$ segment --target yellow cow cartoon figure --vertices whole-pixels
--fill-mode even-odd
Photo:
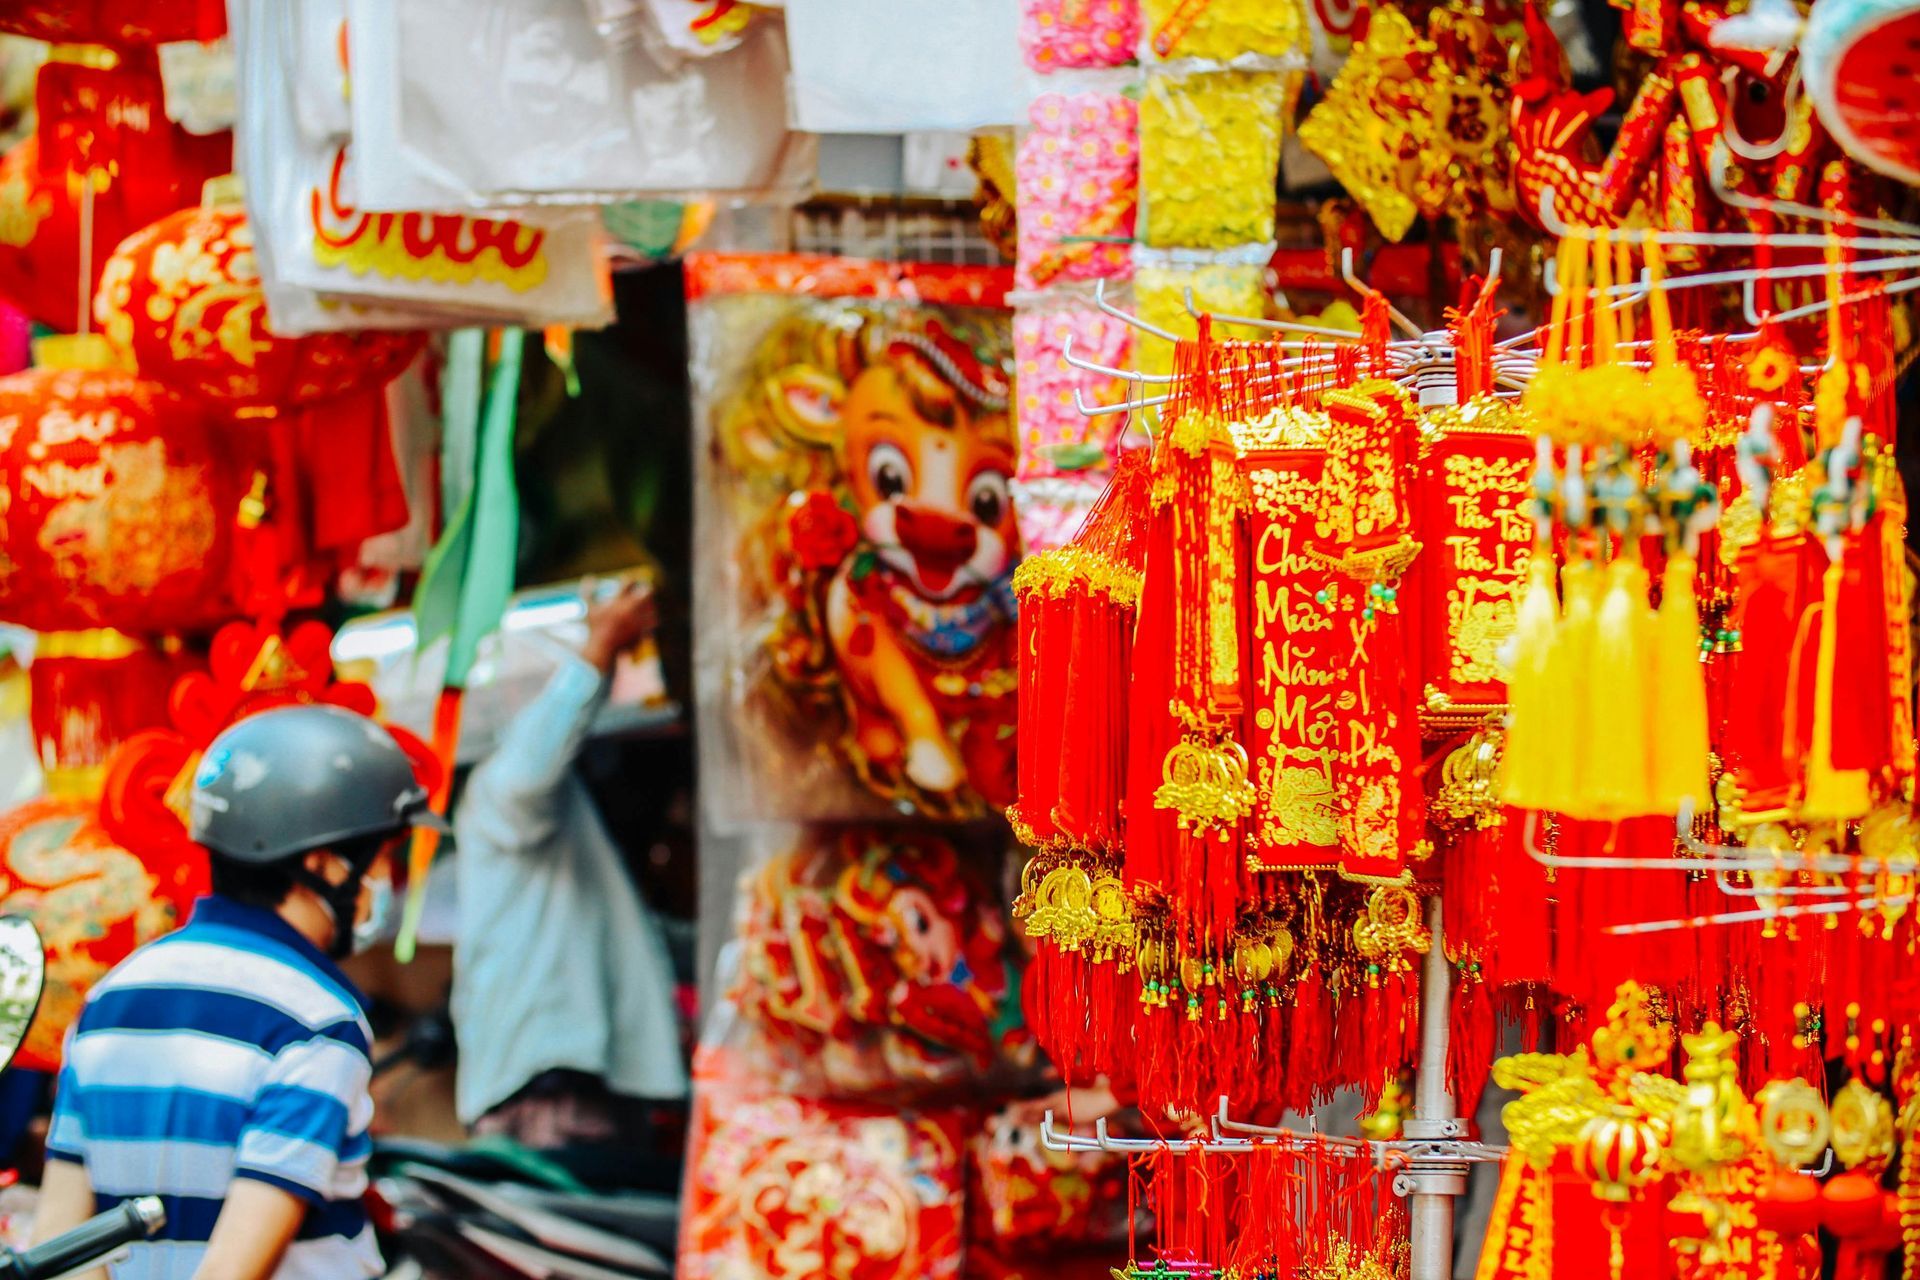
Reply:
[[[791,681],[831,679],[847,724],[839,750],[868,787],[904,807],[935,816],[964,817],[1012,801],[1014,773],[1015,608],[1010,579],[1022,551],[1009,488],[1016,458],[1004,358],[990,339],[968,340],[938,317],[864,312],[842,317],[796,346],[802,357],[767,375],[759,403],[770,405],[779,435],[815,445],[810,473],[788,502],[781,539],[791,560],[788,621],[772,639],[776,664]]]

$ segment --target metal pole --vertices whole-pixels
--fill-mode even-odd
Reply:
[[[1442,1141],[1459,1136],[1460,1127],[1446,1077],[1450,1007],[1450,973],[1442,933],[1442,904],[1437,894],[1428,901],[1428,924],[1432,945],[1424,961],[1421,984],[1421,1050],[1416,1084],[1415,1117],[1405,1125],[1406,1138]],[[1409,1194],[1411,1214],[1411,1280],[1451,1280],[1453,1264],[1453,1200],[1466,1191],[1466,1164],[1437,1161],[1428,1165],[1416,1162],[1400,1180]]]

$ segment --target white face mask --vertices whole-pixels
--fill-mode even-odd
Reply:
[[[384,878],[367,880],[366,885],[372,894],[369,911],[366,920],[355,922],[352,935],[352,951],[356,954],[366,951],[383,940],[390,918],[394,894],[391,880]]]

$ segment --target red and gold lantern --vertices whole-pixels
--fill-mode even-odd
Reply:
[[[103,332],[132,359],[142,374],[240,416],[311,407],[378,388],[402,371],[420,351],[423,334],[367,330],[287,338],[271,333],[246,208],[212,183],[209,203],[171,213],[125,239],[105,266],[94,302],[94,315]]]
[[[227,33],[224,6],[219,0],[0,0],[0,31],[54,43],[77,43],[119,46],[143,46],[184,41],[213,41]]]
[[[231,168],[231,134],[194,136],[168,120],[156,55],[149,49],[60,51],[38,73],[36,133],[0,159],[0,295],[37,321],[63,331],[76,330],[90,303],[94,286],[113,247],[128,234],[190,202],[205,181]]]
[[[36,748],[51,785],[73,794],[91,791],[112,749],[133,732],[163,722],[177,662],[142,638],[209,628],[236,613],[231,560],[247,469],[230,449],[210,414],[164,388],[108,364],[111,353],[97,340],[52,339],[41,343],[42,367],[0,379],[0,619],[41,632],[30,671]]]
[[[97,823],[91,800],[51,797],[30,802],[0,817],[0,913],[25,915],[35,923],[47,947],[47,983],[38,1012],[14,1065],[49,1071],[59,1066],[62,1041],[92,984],[136,947],[172,929],[183,918],[191,897],[171,866],[150,866],[118,846]]]
[[[101,329],[142,374],[231,416],[268,420],[254,436],[272,458],[260,506],[272,512],[272,537],[254,539],[249,574],[261,589],[248,602],[253,613],[270,619],[283,611],[287,596],[279,584],[325,578],[338,555],[355,551],[364,540],[403,526],[410,516],[406,495],[392,452],[384,387],[417,356],[425,340],[419,332],[360,331],[285,337],[270,331],[250,225],[230,179],[207,183],[205,204],[169,214],[123,241],[103,272],[93,306]]]
[[[38,638],[29,670],[30,724],[36,754],[49,792],[68,795],[96,795],[108,760],[125,740],[167,719],[168,691],[182,667],[178,656],[111,629],[46,633]]]
[[[245,489],[245,474],[209,413],[156,383],[106,364],[100,344],[41,345],[55,363],[0,379],[0,619],[39,631],[75,631],[109,627],[136,635],[205,629],[233,617],[235,609],[228,585],[235,516]]]
[[[1629,1201],[1636,1191],[1657,1176],[1662,1148],[1661,1132],[1653,1123],[1627,1108],[1614,1108],[1587,1121],[1570,1153],[1575,1171],[1588,1180],[1596,1198],[1615,1203]]]

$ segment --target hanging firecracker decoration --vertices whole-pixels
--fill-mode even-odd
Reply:
[[[172,213],[122,241],[103,271],[93,310],[102,331],[147,377],[241,418],[269,420],[263,431],[272,460],[262,504],[272,508],[271,534],[253,539],[254,549],[278,562],[255,567],[253,611],[267,617],[285,608],[272,589],[311,563],[313,581],[324,580],[335,556],[355,550],[365,540],[406,524],[409,512],[405,491],[393,457],[384,387],[419,354],[425,335],[404,331],[360,330],[286,338],[270,332],[250,223],[233,182],[209,182],[204,205]]]
[[[82,44],[116,46],[147,46],[183,41],[214,41],[226,34],[225,6],[218,0],[5,0],[0,3],[0,31],[57,44]]]
[[[136,947],[172,929],[188,912],[195,880],[164,861],[145,863],[115,843],[97,822],[91,800],[49,796],[0,816],[0,913],[25,915],[36,924],[47,949],[47,987],[15,1066],[51,1071],[59,1066],[63,1038],[92,984]]]
[[[112,248],[127,234],[189,203],[204,182],[232,168],[230,134],[195,136],[168,120],[158,61],[151,50],[62,50],[40,70],[36,93],[38,116],[35,135],[16,146],[0,163],[0,294],[35,320],[64,332],[84,327],[95,284]]]

